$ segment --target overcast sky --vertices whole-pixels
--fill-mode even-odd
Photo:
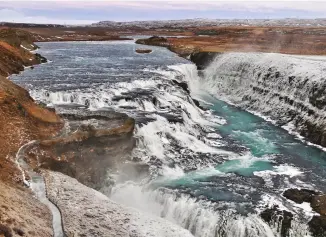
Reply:
[[[13,22],[44,23],[71,24],[86,24],[105,20],[122,21],[145,20],[161,20],[195,18],[227,19],[238,18],[247,19],[260,18],[326,18],[326,1],[240,1],[204,1],[193,0],[183,1],[163,1],[159,0],[155,1],[113,1],[109,0],[95,1],[71,1],[67,0],[47,1],[17,1],[13,0],[5,1],[0,1],[0,21]]]

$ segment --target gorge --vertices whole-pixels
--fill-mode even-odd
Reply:
[[[141,40],[134,40],[67,42],[49,42],[37,43],[38,53],[47,59],[48,63],[37,65],[7,79],[1,78],[0,83],[5,95],[1,109],[3,113],[1,124],[5,126],[1,145],[3,154],[9,155],[1,159],[1,169],[8,171],[7,177],[19,177],[18,182],[0,181],[9,190],[13,189],[32,204],[20,208],[30,215],[36,207],[42,213],[35,219],[39,226],[36,233],[20,223],[26,236],[52,236],[51,213],[35,199],[29,189],[22,184],[21,175],[14,163],[7,162],[21,146],[32,140],[39,141],[26,149],[24,159],[30,169],[44,177],[48,199],[60,210],[64,234],[70,236],[193,236],[203,237],[224,236],[325,236],[325,191],[326,153],[321,148],[325,146],[324,129],[324,73],[326,69],[324,57],[289,55],[273,53],[239,53],[201,52],[190,48],[170,47],[166,38],[156,38],[155,45]],[[147,44],[148,54],[137,54],[135,41]],[[7,228],[16,236],[17,224],[6,221]],[[13,137],[22,139],[5,143],[10,133],[18,133]],[[19,45],[29,57],[41,57],[29,53]],[[290,134],[284,128],[302,135]],[[9,197],[1,196],[6,204]],[[166,47],[184,57],[179,57]],[[312,146],[309,142],[316,144],[321,147]],[[22,89],[11,82],[27,89]]]

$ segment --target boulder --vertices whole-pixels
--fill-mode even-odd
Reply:
[[[281,237],[285,237],[289,236],[289,231],[291,228],[291,223],[293,219],[293,215],[292,213],[285,210],[279,210],[277,205],[276,207],[276,205],[271,208],[269,208],[263,211],[260,215],[264,221],[265,220],[268,223],[277,223],[279,224],[278,229],[279,227],[279,232],[281,233]]]
[[[311,202],[311,206],[313,209],[315,211],[321,215],[322,215],[326,216],[326,195],[318,195],[320,196],[315,196],[313,197]]]
[[[311,203],[313,199],[314,196],[320,194],[317,192],[312,190],[304,189],[287,189],[283,194],[283,196],[290,200],[291,200],[299,204],[306,202]]]
[[[326,216],[314,216],[310,221],[308,224],[311,232],[314,237],[325,237],[326,235]]]
[[[314,216],[313,217],[309,222],[308,224],[311,232],[314,237],[325,237],[326,235],[326,195],[322,194],[319,192],[311,190],[304,189],[298,190],[300,189],[287,189],[283,194],[283,196],[295,202],[300,204],[304,202],[309,202],[313,210],[319,214]]]
[[[189,94],[190,92],[188,85],[186,82],[179,82],[176,80],[172,80],[172,82],[182,88],[183,90]]]
[[[147,54],[152,52],[152,50],[150,49],[136,49],[135,51],[140,54]]]
[[[47,59],[41,55],[37,53],[35,53],[36,60],[40,63],[46,63],[47,61]]]

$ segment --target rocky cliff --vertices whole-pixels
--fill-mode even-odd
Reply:
[[[25,32],[6,29],[0,31],[0,76],[0,108],[0,187],[3,191],[0,195],[0,236],[10,237],[13,236],[52,236],[51,219],[51,214],[47,208],[36,199],[30,190],[23,186],[22,178],[22,174],[16,163],[16,153],[21,146],[31,140],[44,138],[54,135],[62,126],[61,120],[54,112],[43,107],[35,103],[26,90],[16,85],[4,76],[20,72],[26,66],[30,66],[41,62],[41,57],[28,51],[37,47],[30,41],[29,34]]]
[[[287,127],[303,136],[312,142],[319,145],[326,146],[326,134],[325,99],[326,89],[324,72],[326,69],[326,57],[299,56],[279,54],[253,53],[226,53],[224,54],[215,54],[215,59],[213,59],[202,73],[201,80],[204,89],[222,99],[230,101],[239,106],[259,113],[269,117],[276,121],[278,125]],[[200,69],[213,56],[207,52],[203,55],[198,61],[195,60]]]
[[[74,178],[87,186],[98,190],[111,185],[108,181],[108,170],[115,171],[118,165],[122,163],[128,159],[135,144],[133,133],[135,121],[124,114],[108,111],[79,111],[79,114],[63,114],[62,117],[66,119],[66,124],[71,128],[67,133],[55,138],[42,140],[27,153],[29,157],[28,161],[36,169],[42,168],[61,172]],[[97,125],[93,125],[91,121],[97,121]]]
[[[33,37],[30,33],[18,30],[10,29],[0,29],[0,75],[5,76],[18,73],[24,69],[24,67],[30,66],[44,62],[46,60],[38,54],[33,53],[30,51],[37,49],[37,46],[32,42]]]

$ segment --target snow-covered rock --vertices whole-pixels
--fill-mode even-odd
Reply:
[[[59,208],[61,213],[64,231],[68,237],[72,236],[113,237],[165,237],[189,237],[193,236],[190,232],[164,219],[146,214],[134,209],[126,207],[116,203],[103,194],[80,183],[77,180],[57,172],[45,171],[45,178],[48,198]]]

